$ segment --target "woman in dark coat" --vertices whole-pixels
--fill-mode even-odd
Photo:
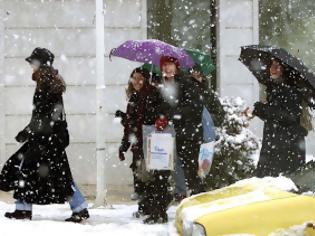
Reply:
[[[150,73],[146,69],[140,68],[136,68],[131,74],[131,80],[127,92],[129,99],[126,115],[119,112],[122,117],[122,122],[124,126],[124,134],[119,151],[119,157],[121,161],[125,160],[124,154],[130,147],[133,154],[133,161],[131,165],[136,179],[138,183],[141,181],[142,191],[142,196],[139,200],[138,205],[138,211],[134,213],[134,217],[147,216],[144,222],[150,224],[167,222],[167,216],[166,211],[172,197],[169,191],[169,183],[170,171],[160,171],[156,170],[146,173],[146,180],[142,182],[141,180],[144,170],[141,170],[141,162],[143,163],[144,158],[143,147],[143,125],[148,125],[150,126],[155,124],[157,110],[160,105],[160,100],[156,100],[158,93],[159,94],[157,89],[149,84]]]
[[[144,122],[144,114],[146,99],[149,93],[151,93],[155,88],[148,83],[150,75],[146,69],[141,68],[137,68],[132,71],[126,92],[129,99],[126,111],[126,114],[118,110],[115,115],[122,118],[122,124],[124,127],[124,132],[119,151],[119,158],[121,161],[125,160],[124,154],[130,148],[133,155],[132,164],[131,162],[130,168],[132,169],[134,180],[134,192],[138,195],[140,199],[145,190],[145,185],[139,176],[138,170],[140,164],[143,159],[143,155],[142,126]]]
[[[32,78],[36,83],[35,93],[33,99],[33,109],[30,123],[15,137],[17,141],[24,144],[16,153],[11,156],[4,166],[0,176],[0,190],[7,191],[14,191],[14,198],[17,200],[16,205],[16,211],[12,213],[6,213],[5,217],[19,219],[32,219],[32,204],[41,204],[64,203],[70,200],[74,196],[78,197],[79,192],[73,181],[65,149],[69,144],[69,137],[63,102],[62,95],[66,88],[65,84],[62,78],[54,68],[48,64],[50,52],[46,49],[36,48],[29,59],[34,70]],[[80,222],[80,216],[88,217],[85,200],[80,196],[81,199],[76,199],[76,204],[80,204],[85,206],[74,214],[76,219],[72,218],[67,219],[67,221],[76,221]]]
[[[254,105],[254,109],[253,114],[264,121],[264,127],[262,147],[256,173],[258,177],[269,176],[277,176],[282,172],[290,172],[295,170],[305,163],[305,137],[307,134],[307,130],[301,126],[301,120],[303,109],[302,103],[303,99],[302,95],[299,91],[294,83],[294,78],[292,73],[283,66],[279,60],[272,60],[271,64],[267,71],[267,78],[260,78],[260,81],[266,85],[266,94],[267,96],[266,103],[258,102]]]
[[[143,134],[142,125],[151,125],[150,121],[146,120],[147,107],[151,107],[148,97],[157,92],[155,87],[151,86],[149,83],[150,74],[145,68],[136,68],[131,73],[127,91],[127,95],[129,99],[126,112],[117,111],[116,114],[122,118],[122,123],[124,127],[124,133],[119,150],[119,159],[124,162],[125,158],[125,154],[130,148],[133,155],[131,167],[134,176],[135,192],[141,193],[138,204],[138,210],[135,214],[136,218],[142,215],[152,215],[154,211],[152,201],[153,203],[153,189],[150,181],[142,182],[142,177],[140,172],[142,163],[144,161],[143,144]]]
[[[161,57],[161,71],[163,72],[165,81],[162,90],[162,103],[160,111],[163,116],[168,120],[173,122],[176,133],[176,143],[177,153],[182,165],[188,190],[190,190],[192,195],[204,191],[201,179],[198,176],[198,159],[200,147],[203,141],[202,114],[204,105],[213,116],[216,127],[221,124],[224,117],[223,109],[218,99],[210,89],[206,79],[196,79],[189,75],[184,75],[180,73],[178,60],[176,58],[168,57]]]

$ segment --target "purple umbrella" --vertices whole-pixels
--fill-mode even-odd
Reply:
[[[160,64],[160,60],[161,56],[166,56],[173,57],[179,60],[180,66],[186,68],[190,68],[195,64],[191,57],[187,54],[185,50],[166,43],[159,40],[151,39],[147,40],[129,40],[125,42],[118,47],[111,50],[110,57],[113,56],[121,57],[129,60],[139,62],[157,65],[158,67]]]

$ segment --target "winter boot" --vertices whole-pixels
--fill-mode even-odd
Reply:
[[[132,213],[132,215],[133,217],[138,219],[145,216],[144,212],[142,211],[138,211],[140,210],[137,211]]]
[[[163,224],[168,222],[168,217],[166,213],[162,213],[160,214],[154,214],[150,216],[143,221],[144,224]]]
[[[84,209],[79,212],[73,212],[71,217],[66,219],[65,221],[67,222],[80,223],[85,220],[89,218],[90,217],[87,209]]]
[[[7,218],[12,219],[16,219],[21,220],[26,219],[31,220],[32,218],[32,211],[24,211],[20,210],[16,210],[13,212],[6,212],[4,216]]]

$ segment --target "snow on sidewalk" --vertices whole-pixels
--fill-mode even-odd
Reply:
[[[70,216],[71,212],[68,205],[63,205],[35,206],[33,210],[33,221],[21,220],[14,220],[8,219],[3,216],[6,211],[14,211],[14,205],[0,202],[0,232],[1,236],[23,235],[24,236],[56,236],[60,235],[86,236],[98,236],[100,235],[105,236],[109,235],[122,236],[142,236],[177,236],[174,221],[176,207],[171,207],[168,212],[170,221],[168,224],[148,225],[143,224],[141,219],[136,219],[132,217],[132,212],[136,211],[137,207],[136,205],[113,205],[113,209],[90,209],[90,218],[83,224],[77,224],[64,222],[64,219]]]

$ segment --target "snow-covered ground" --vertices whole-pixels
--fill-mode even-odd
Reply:
[[[64,222],[64,220],[72,214],[68,205],[57,205],[41,206],[35,205],[33,211],[33,221],[23,220],[11,220],[4,217],[5,212],[14,210],[14,205],[0,201],[0,236],[16,236],[20,235],[27,236],[58,236],[70,234],[74,236],[93,236],[104,235],[126,236],[178,236],[175,227],[175,216],[176,206],[170,207],[168,211],[169,219],[169,223],[165,224],[149,225],[142,224],[142,219],[136,219],[132,217],[132,213],[137,210],[137,205],[113,205],[113,207],[94,209],[89,210],[91,216],[84,224],[77,224]],[[265,185],[271,186],[285,191],[297,188],[292,181],[284,177],[273,178],[267,177],[262,179],[253,178],[240,181],[234,184],[241,187],[248,184],[255,183],[259,186],[263,187]],[[302,236],[306,225],[298,225],[284,231],[280,229],[269,236]],[[187,209],[190,219],[194,215],[192,209]],[[254,198],[260,196],[258,193]]]
[[[33,210],[33,221],[15,220],[6,219],[3,215],[7,211],[14,211],[14,205],[0,202],[0,236],[16,236],[20,235],[27,236],[56,236],[60,235],[87,236],[107,236],[111,235],[120,236],[143,236],[177,236],[176,230],[174,225],[175,207],[171,207],[168,212],[170,220],[168,224],[150,225],[143,224],[141,219],[136,219],[132,217],[132,212],[136,211],[137,207],[136,205],[113,205],[113,209],[90,209],[90,213],[91,217],[83,224],[67,223],[63,220],[71,215],[68,205],[35,206]]]

